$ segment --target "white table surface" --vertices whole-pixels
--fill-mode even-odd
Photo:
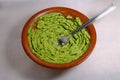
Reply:
[[[10,0],[0,0],[0,80],[120,80],[120,0]],[[87,60],[81,64],[73,68],[65,70],[54,70],[42,67],[33,62],[25,53],[22,47],[21,42],[21,32],[24,25],[28,18],[38,11],[48,7],[57,6],[63,6],[72,8],[82,12],[90,18],[97,14],[101,11],[111,3],[114,3],[117,7],[117,9],[113,12],[107,15],[107,16],[100,20],[94,23],[97,33],[97,41],[95,49]]]

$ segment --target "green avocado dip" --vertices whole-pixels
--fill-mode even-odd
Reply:
[[[90,36],[86,29],[84,29],[79,32],[69,39],[68,43],[65,45],[63,44],[62,46],[58,45],[57,40],[58,39],[62,37],[60,36],[65,36],[69,34],[80,26],[82,25],[82,23],[79,17],[74,18],[70,15],[63,16],[63,14],[59,12],[51,12],[38,17],[37,19],[30,24],[30,27],[28,31],[28,40],[31,51],[39,58],[44,61],[51,63],[60,64],[68,63],[73,61],[77,59],[84,54],[87,50],[90,44]]]

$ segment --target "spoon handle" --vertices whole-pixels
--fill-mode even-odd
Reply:
[[[103,17],[114,10],[116,7],[116,5],[115,7],[112,3],[108,8],[105,9],[100,13],[96,16],[92,18],[85,23],[74,31],[70,34],[72,36],[76,33],[78,32],[92,23],[97,20]]]

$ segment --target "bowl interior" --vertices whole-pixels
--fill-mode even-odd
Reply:
[[[65,15],[69,15],[68,14],[74,17],[80,17],[80,18],[82,22],[83,23],[84,23],[89,20],[85,15],[80,12],[77,11],[69,8],[63,7],[51,7],[53,8],[48,8],[40,11],[33,15],[26,23],[23,29],[22,34],[22,44],[25,51],[28,56],[35,62],[43,66],[51,68],[56,68],[60,69],[69,68],[79,64],[83,62],[91,53],[95,46],[96,42],[96,32],[93,24],[89,25],[87,28],[88,31],[91,37],[90,41],[90,45],[88,49],[81,57],[74,61],[69,63],[61,64],[55,64],[46,62],[40,59],[34,55],[30,49],[28,42],[27,35],[28,30],[30,25],[32,21],[34,21],[37,17],[47,13],[56,12],[61,12]]]

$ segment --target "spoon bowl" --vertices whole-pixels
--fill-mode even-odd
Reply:
[[[93,50],[95,46],[96,42],[96,31],[93,24],[90,24],[87,28],[87,30],[91,37],[90,39],[90,43],[89,47],[85,53],[77,59],[69,63],[59,64],[51,63],[44,61],[36,56],[31,50],[28,42],[28,38],[27,34],[30,27],[30,24],[38,17],[44,14],[54,12],[61,12],[65,15],[69,15],[68,14],[74,17],[80,17],[80,18],[82,22],[83,23],[87,22],[89,19],[89,18],[85,16],[85,15],[80,12],[70,8],[62,7],[50,7],[52,8],[48,8],[40,11],[35,14],[28,20],[24,26],[23,30],[22,31],[22,38],[21,36],[23,48],[26,53],[32,60],[40,65],[44,66],[49,68],[60,69],[70,68],[79,64],[86,60],[89,56]]]

